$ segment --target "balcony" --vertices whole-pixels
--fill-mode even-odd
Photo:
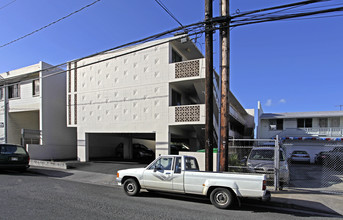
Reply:
[[[173,63],[170,64],[169,69],[169,81],[178,81],[186,79],[206,78],[205,77],[205,61],[202,57],[202,59],[199,59],[181,62]]]
[[[343,128],[302,128],[299,130],[303,130],[307,133],[306,134],[314,136],[319,136],[336,137],[342,137],[343,135]]]
[[[206,118],[205,111],[205,107],[204,103],[199,105],[193,105],[173,106],[169,107],[169,125],[181,125],[200,124],[205,124],[205,116]]]

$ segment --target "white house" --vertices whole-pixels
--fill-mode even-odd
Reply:
[[[22,144],[26,146],[32,159],[63,159],[76,158],[76,129],[66,127],[66,73],[62,69],[54,68],[50,65],[42,62],[33,65],[3,73],[0,74],[0,97],[1,101],[0,108],[0,142],[5,143]]]
[[[336,146],[343,146],[343,111],[332,111],[310,112],[271,113],[264,113],[261,106],[260,101],[258,104],[258,119],[257,138],[261,139],[270,138],[274,138],[278,135],[286,149],[288,156],[295,150],[306,150],[310,155],[312,164],[316,154],[322,151],[328,151],[332,149]]]
[[[115,149],[120,143],[124,143],[124,158],[132,157],[132,144],[138,142],[143,144],[154,150],[157,156],[161,154],[166,154],[170,152],[169,146],[170,142],[181,142],[189,145],[193,151],[204,148],[205,106],[205,62],[204,57],[192,41],[186,36],[178,36],[164,39],[129,47],[74,61],[68,62],[67,81],[67,126],[77,128],[77,153],[79,161],[87,161],[91,158],[114,156]],[[251,139],[254,129],[253,111],[245,111],[234,96],[230,94],[232,101],[231,108],[232,127],[238,129],[231,129],[230,134],[242,137],[247,136]],[[215,128],[217,119],[214,119]]]

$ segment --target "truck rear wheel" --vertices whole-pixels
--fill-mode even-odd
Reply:
[[[131,178],[130,178],[126,180],[125,179],[124,186],[124,190],[126,194],[130,196],[134,196],[138,194],[140,191],[140,186],[135,179]]]
[[[223,188],[217,188],[213,190],[210,195],[210,200],[213,205],[218,208],[222,209],[226,209],[230,207],[233,203],[233,198],[232,194],[229,189]]]

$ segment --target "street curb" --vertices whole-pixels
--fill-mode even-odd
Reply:
[[[40,167],[53,168],[64,169],[68,169],[68,167],[67,163],[63,162],[46,161],[38,160],[30,160],[29,165],[32,166]]]

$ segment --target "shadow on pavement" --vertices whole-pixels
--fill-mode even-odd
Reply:
[[[308,209],[294,205],[287,205],[288,203],[292,203],[291,199],[284,199],[283,203],[267,202],[263,202],[257,199],[243,199],[240,206],[236,201],[235,205],[228,211],[249,211],[259,213],[278,213],[288,214],[292,216],[303,217],[339,217],[343,217],[343,216],[333,210],[327,213],[322,213],[317,210],[312,209]],[[176,194],[169,193],[150,191],[143,191],[138,195],[141,197],[156,199],[154,198],[160,198],[174,200],[179,200],[189,202],[193,202],[205,204],[212,205],[209,199],[203,196]],[[312,203],[314,204],[309,204],[309,206],[313,205],[315,207],[321,205],[328,209],[330,209],[326,206],[319,203],[306,201],[302,201],[300,202]]]
[[[62,178],[67,177],[73,175],[72,173],[65,172],[63,171],[47,169],[31,168],[29,168],[26,173],[34,175],[47,176],[47,177]]]

